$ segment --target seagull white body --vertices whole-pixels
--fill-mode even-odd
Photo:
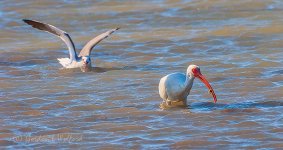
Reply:
[[[72,60],[68,58],[57,58],[57,59],[61,65],[65,68],[79,68],[84,66],[84,63],[82,59],[74,61],[70,61]]]
[[[112,29],[97,36],[88,42],[83,48],[80,52],[79,55],[77,55],[74,43],[68,33],[52,25],[33,20],[23,19],[24,22],[28,24],[37,29],[45,31],[53,34],[59,37],[64,41],[68,48],[69,52],[69,58],[58,58],[59,63],[65,68],[81,68],[83,71],[91,69],[91,61],[90,54],[93,48],[101,41],[117,30],[120,28],[118,28]]]
[[[159,94],[163,101],[162,105],[171,106],[173,102],[174,103],[181,103],[181,105],[186,106],[187,104],[187,96],[188,96],[193,85],[193,84],[195,77],[199,78],[208,88],[210,92],[213,95],[215,103],[217,100],[216,96],[212,88],[209,83],[201,73],[199,67],[195,65],[190,65],[187,70],[186,74],[180,73],[173,73],[165,76],[160,79],[159,86]]]

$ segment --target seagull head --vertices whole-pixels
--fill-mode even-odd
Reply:
[[[87,66],[88,65],[90,65],[91,61],[90,57],[88,56],[83,56],[82,58],[83,64]]]
[[[91,60],[89,56],[84,56],[80,58],[82,59],[81,60],[83,64],[80,68],[81,68],[82,72],[87,72],[91,71]]]

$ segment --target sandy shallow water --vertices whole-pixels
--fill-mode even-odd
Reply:
[[[2,0],[0,4],[0,109],[0,143],[2,147],[19,149],[26,148],[47,149],[55,148],[110,149],[186,149],[190,148],[221,149],[236,149],[283,148],[283,49],[283,9],[281,0],[240,0],[236,1],[220,0],[215,1],[195,0],[112,1],[108,0],[94,1],[42,0],[38,1]],[[218,95],[218,103],[214,104],[204,85],[196,79],[188,99],[189,108],[183,109],[160,110],[159,105],[161,100],[158,94],[158,82],[161,77],[172,72],[185,72],[188,64],[198,64]],[[57,61],[57,57],[68,57],[68,52],[64,44],[60,39],[50,34],[33,29],[22,22],[23,18],[35,19],[52,24],[68,32],[74,40],[78,51],[91,38],[111,28],[118,26],[122,28],[99,44],[92,52],[92,61],[96,68],[91,72],[83,73],[79,69],[63,70]]]

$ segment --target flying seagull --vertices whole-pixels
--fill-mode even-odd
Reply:
[[[69,52],[69,58],[58,58],[59,63],[65,68],[81,68],[83,71],[92,69],[91,68],[91,61],[90,57],[91,51],[99,42],[106,38],[114,32],[120,28],[118,28],[112,29],[97,36],[88,42],[83,48],[80,52],[78,56],[76,52],[75,46],[69,34],[66,32],[52,25],[33,20],[25,19],[23,19],[23,21],[34,28],[48,32],[53,34],[59,37],[64,41],[68,48]]]

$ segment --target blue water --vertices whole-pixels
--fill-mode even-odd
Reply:
[[[282,145],[283,130],[282,109],[283,74],[282,47],[283,34],[282,1],[276,1],[189,1],[91,1],[87,0],[79,1],[31,1],[5,0],[0,2],[0,72],[0,148],[22,149],[26,148],[49,149],[67,148],[124,149],[281,149]],[[93,71],[84,73],[79,69],[63,70],[56,58],[69,57],[64,43],[56,36],[34,29],[22,22],[23,18],[35,19],[52,24],[69,33],[79,51],[87,41],[99,34],[117,26],[122,28],[97,45],[92,53]],[[196,79],[188,99],[188,108],[159,109],[159,105],[162,101],[158,93],[159,79],[167,74],[175,72],[185,72],[189,64],[199,65],[202,72],[213,87],[219,101],[215,105],[204,84]]]

